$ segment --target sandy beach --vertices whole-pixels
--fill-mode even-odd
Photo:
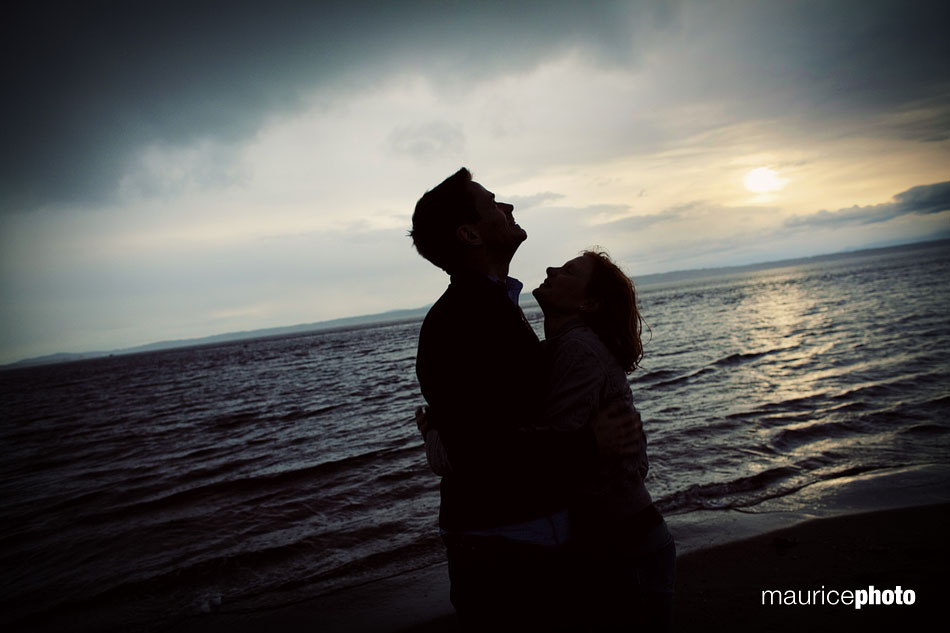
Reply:
[[[814,520],[753,538],[687,554],[678,559],[676,622],[679,631],[717,630],[762,631],[836,630],[841,631],[893,630],[894,624],[923,625],[927,617],[937,614],[948,586],[942,564],[949,557],[946,536],[950,527],[950,505],[942,504]],[[859,609],[843,604],[845,591],[867,590],[872,586],[878,590],[913,590],[914,605],[867,605]],[[763,596],[764,590],[780,590],[784,598],[791,597],[787,590],[794,590],[795,604],[779,604],[775,594]]]
[[[675,619],[677,631],[706,631],[891,630],[898,625],[920,626],[941,608],[948,585],[942,568],[949,555],[946,535],[950,530],[950,504],[937,504],[816,519],[746,539],[683,554],[679,557]],[[175,628],[188,631],[284,631],[298,630],[380,632],[389,631],[457,631],[448,599],[448,583],[445,565],[439,565],[266,612],[208,614]],[[913,597],[914,604],[868,604],[857,610],[847,593],[872,588],[883,592],[901,587],[902,599]],[[762,595],[765,590],[781,591],[781,601],[776,594]],[[795,604],[788,604],[789,591],[795,592]],[[882,593],[882,602],[891,595]]]

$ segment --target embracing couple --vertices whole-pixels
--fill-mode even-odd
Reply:
[[[533,293],[544,313],[545,342],[540,342],[517,304],[523,284],[508,276],[511,259],[528,234],[512,219],[513,205],[498,201],[463,168],[427,193],[416,203],[410,235],[419,254],[451,275],[451,284],[426,315],[419,337],[417,375],[428,408],[417,414],[431,468],[442,477],[439,524],[448,559],[452,602],[463,630],[669,630],[671,619],[675,557],[675,543],[643,483],[648,467],[645,442],[627,378],[641,360],[641,322],[631,281],[603,252],[587,251],[558,268],[547,268],[547,278]]]

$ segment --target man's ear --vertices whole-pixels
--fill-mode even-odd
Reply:
[[[464,244],[474,246],[481,245],[482,241],[479,233],[475,226],[471,224],[464,224],[459,226],[456,232],[456,237]]]

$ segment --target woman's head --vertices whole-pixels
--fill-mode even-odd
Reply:
[[[628,372],[636,368],[642,356],[641,332],[642,322],[637,306],[635,290],[631,281],[606,253],[598,250],[587,250],[561,267],[547,269],[547,278],[533,293],[547,316],[579,317],[591,327]]]

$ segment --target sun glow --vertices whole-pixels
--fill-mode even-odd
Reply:
[[[744,178],[744,186],[751,192],[761,194],[770,193],[782,189],[789,182],[785,179],[782,179],[776,171],[767,167],[761,167],[752,170],[747,173]]]

